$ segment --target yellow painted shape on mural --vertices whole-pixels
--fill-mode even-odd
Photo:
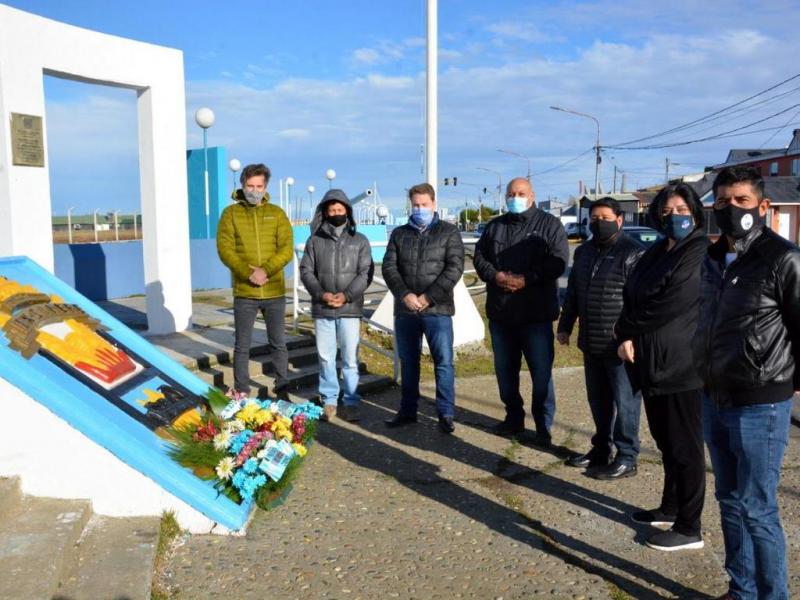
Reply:
[[[143,392],[147,399],[137,401],[140,405],[146,406],[157,401],[165,398],[164,394],[160,392],[148,389],[144,389]]]
[[[62,338],[41,330],[37,336],[37,342],[45,349],[73,365],[79,362],[101,369],[109,367],[108,361],[103,360],[98,352],[104,349],[110,352],[117,351],[111,344],[86,325],[74,319],[65,319],[64,324],[72,331]]]

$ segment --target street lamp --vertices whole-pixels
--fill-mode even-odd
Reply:
[[[499,149],[498,148],[498,152],[518,157],[523,159],[527,161],[527,179],[529,183],[531,180],[531,159],[524,155],[509,150]]]
[[[483,167],[476,167],[477,169],[495,174],[498,176],[498,198],[502,193],[502,176],[500,172],[490,169]],[[503,212],[502,207],[502,201],[500,204],[500,212]]]
[[[315,191],[315,186],[311,185],[309,185],[307,189],[309,194],[309,196],[310,218],[312,214],[313,216],[313,194]],[[302,213],[301,215],[301,220],[302,218]]]
[[[67,211],[68,238],[68,243],[72,244],[73,240],[72,227],[72,223],[71,214],[75,207],[69,207]]]
[[[294,178],[290,176],[286,178],[286,200],[287,214],[291,217],[292,208],[291,203],[291,188],[295,183]]]
[[[329,189],[331,189],[333,180],[335,179],[336,175],[336,171],[333,169],[328,169],[326,172],[326,178],[328,179],[329,183]]]
[[[241,168],[241,163],[238,159],[234,158],[229,161],[228,166],[232,173],[233,185],[233,190],[235,193],[237,185],[236,178],[236,174]]]
[[[101,209],[95,209],[93,214],[94,234],[94,239],[95,243],[98,243],[98,230],[97,215],[100,210]]]
[[[204,171],[205,210],[206,228],[206,239],[210,238],[210,211],[209,188],[208,162],[207,149],[207,131],[213,124],[215,120],[215,116],[212,110],[204,107],[197,110],[195,114],[195,121],[203,130]]]
[[[600,139],[600,125],[598,119],[591,115],[584,113],[559,107],[551,106],[549,107],[553,110],[564,112],[588,118],[594,121],[596,125],[597,131],[596,143],[595,148],[596,152],[595,181],[594,195],[596,201],[599,190],[599,169],[601,161],[600,150],[601,152]]]

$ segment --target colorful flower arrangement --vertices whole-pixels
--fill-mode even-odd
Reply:
[[[182,429],[171,429],[173,440],[171,455],[177,462],[192,469],[201,478],[215,481],[215,487],[223,494],[238,503],[254,501],[259,507],[267,509],[290,485],[313,439],[316,423],[322,411],[321,407],[309,402],[299,404],[283,401],[261,400],[246,398],[229,400],[216,390],[212,390],[207,398],[211,410],[205,413],[199,423]]]

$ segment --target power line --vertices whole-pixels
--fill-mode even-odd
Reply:
[[[567,165],[573,162],[590,153],[595,151],[595,147],[592,147],[578,155],[554,167],[541,171],[532,174],[538,179],[541,175],[552,172],[558,170]]]
[[[625,150],[646,150],[657,149],[681,146],[728,137],[732,133],[743,130],[786,113],[793,109],[797,108],[800,104],[798,103],[776,113],[743,126],[714,135],[698,139],[666,144],[661,144],[635,147],[631,146],[624,147],[618,146],[605,146],[606,149]],[[745,133],[755,133],[751,131]]]
[[[781,131],[790,125],[795,118],[800,115],[800,111],[798,111],[788,120],[786,124],[779,128],[766,140],[758,148],[762,148],[770,141]]]
[[[800,72],[774,85],[735,103],[704,116],[684,124],[665,131],[612,146],[605,146],[617,148],[659,137],[678,131],[682,130],[694,125],[698,124],[738,106],[777,88],[787,83],[800,77]]]

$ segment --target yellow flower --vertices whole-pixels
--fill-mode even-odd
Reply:
[[[293,443],[292,445],[295,451],[297,452],[298,456],[303,457],[307,454],[307,450],[305,446],[299,443]]]

